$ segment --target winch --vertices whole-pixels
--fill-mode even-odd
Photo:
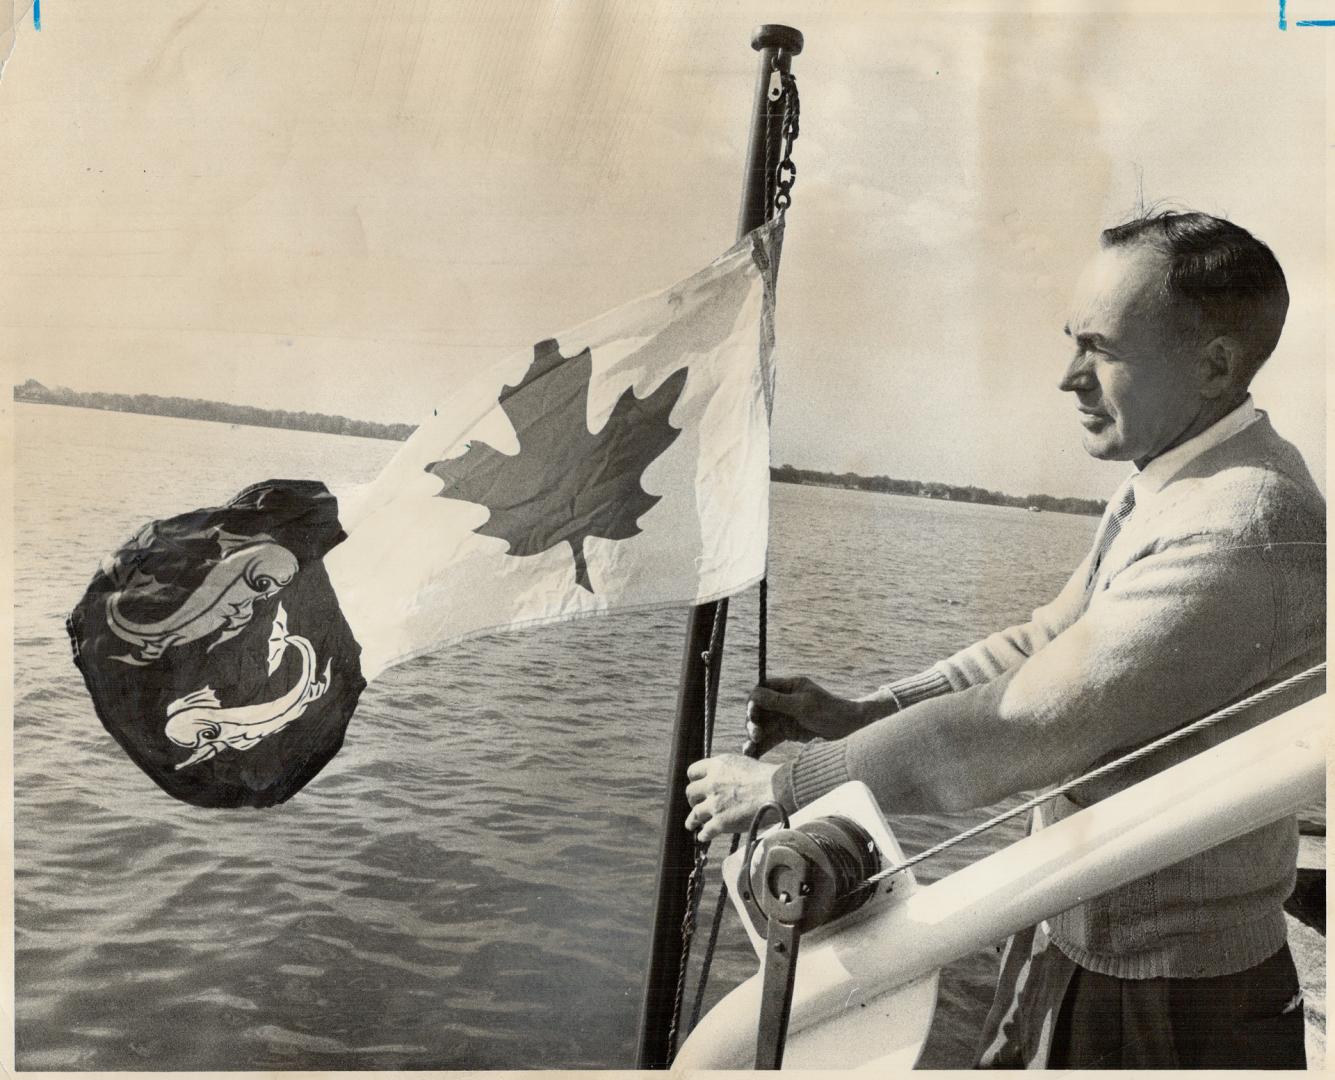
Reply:
[[[746,877],[740,884],[740,895],[767,942],[755,1065],[757,1069],[779,1069],[782,1062],[800,943],[804,933],[826,925],[862,907],[877,891],[867,880],[881,868],[881,858],[872,836],[854,820],[838,815],[814,819],[794,829],[786,813],[778,803],[769,803],[758,811],[752,821],[742,862]],[[759,842],[756,831],[771,810],[781,818],[782,827]]]
[[[893,874],[872,885],[867,880],[906,859],[871,791],[861,782],[847,782],[789,816],[776,802],[762,807],[753,819],[744,847],[730,854],[721,865],[724,882],[763,968],[760,1014],[757,1028],[755,1069],[776,1069],[781,1066],[791,1013],[799,947],[804,942],[816,946],[911,896],[918,886],[911,870]]]

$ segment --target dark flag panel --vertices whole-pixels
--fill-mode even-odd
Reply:
[[[162,788],[182,801],[205,807],[269,806],[283,801],[302,788],[337,753],[365,682],[359,663],[360,648],[342,615],[320,559],[344,538],[335,497],[319,482],[271,480],[248,487],[223,507],[206,508],[148,524],[103,563],[67,621],[74,653],[101,722],[134,761]]]

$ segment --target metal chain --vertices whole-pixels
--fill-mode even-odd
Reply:
[[[670,1024],[667,1039],[668,1059],[675,1055],[687,980],[687,972],[690,954],[702,892],[702,884],[708,861],[709,841],[701,842],[695,842],[693,865],[687,881],[686,906],[681,925],[682,945]],[[723,626],[724,604],[717,603],[708,647],[702,654],[704,707],[703,714],[704,757],[711,757],[716,705],[716,696],[711,694],[713,666],[719,655]]]
[[[866,879],[866,884],[874,884],[944,852],[1014,818],[1063,795],[1080,785],[1102,777],[1118,769],[1134,763],[1193,734],[1231,718],[1294,687],[1325,673],[1327,665],[1323,662],[1315,666],[1172,732],[1125,755],[1036,796],[1013,808],[949,838],[896,865],[890,867]]]
[[[784,118],[781,132],[784,143],[784,155],[776,169],[776,192],[774,205],[781,213],[792,204],[791,191],[796,181],[796,167],[792,158],[793,146],[799,135],[800,101],[796,79],[791,73],[780,71],[781,95],[785,102]]]

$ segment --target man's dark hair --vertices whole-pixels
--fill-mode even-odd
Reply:
[[[1146,244],[1168,256],[1168,269],[1164,283],[1164,298],[1195,323],[1206,338],[1227,333],[1244,347],[1243,383],[1248,383],[1276,347],[1290,302],[1284,274],[1269,247],[1244,229],[1224,219],[1198,212],[1154,211],[1103,231],[1100,240],[1104,248]]]

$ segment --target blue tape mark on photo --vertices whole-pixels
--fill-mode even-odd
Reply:
[[[1310,18],[1308,19],[1298,19],[1293,22],[1296,27],[1335,27],[1335,18],[1324,19]],[[1278,0],[1278,28],[1283,31],[1288,29],[1287,0]]]
[[[40,32],[41,28],[41,0],[34,0],[32,13],[34,29]]]

